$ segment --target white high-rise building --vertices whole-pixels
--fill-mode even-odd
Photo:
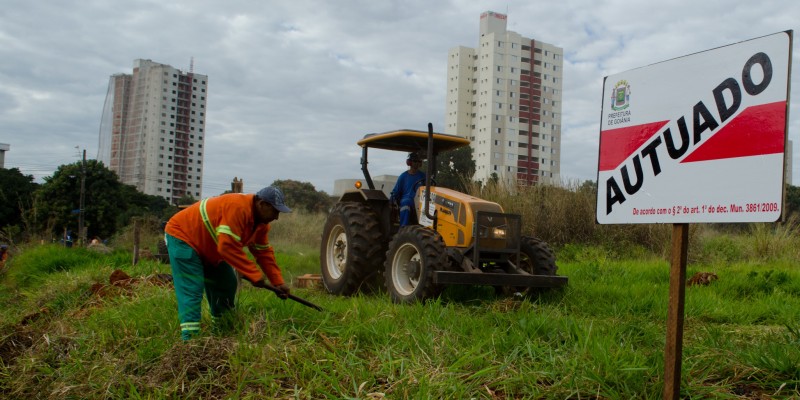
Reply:
[[[123,183],[132,185],[145,194],[161,196],[173,203],[185,195],[201,198],[208,76],[194,73],[191,66],[189,72],[184,72],[170,66],[146,60],[139,59],[134,61],[133,74],[117,74],[110,77],[109,85],[100,128],[98,159],[118,174]]]
[[[507,30],[507,15],[488,11],[481,14],[479,44],[477,48],[455,47],[448,52],[448,63],[445,132],[471,139],[476,168],[475,179],[485,181],[493,176],[509,184],[532,185],[538,183],[557,183],[560,179],[562,85],[563,49]]]

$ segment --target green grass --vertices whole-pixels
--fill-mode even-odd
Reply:
[[[119,267],[134,278],[169,272],[169,266],[146,260],[133,268],[130,254],[122,251],[106,255],[52,246],[31,247],[13,260],[12,268],[0,278],[0,356],[0,397],[9,398],[383,398],[601,398],[605,399],[660,398],[663,384],[664,348],[670,265],[659,256],[624,259],[599,247],[574,245],[560,250],[560,273],[571,278],[568,287],[528,299],[497,297],[490,287],[450,287],[440,299],[424,304],[394,305],[384,293],[338,298],[315,289],[296,289],[294,293],[326,308],[320,313],[244,284],[231,328],[222,332],[205,331],[196,341],[180,343],[175,298],[170,288],[143,283],[102,296],[91,293],[92,284],[107,283],[109,274]],[[705,264],[690,264],[687,276],[699,271],[715,272],[720,278],[708,286],[687,287],[682,366],[682,396],[688,398],[733,398],[737,396],[788,398],[800,396],[800,272],[790,260],[774,257],[740,261],[706,258]],[[287,278],[318,271],[318,250],[302,243],[274,240],[277,256]],[[211,325],[205,310],[204,329]]]

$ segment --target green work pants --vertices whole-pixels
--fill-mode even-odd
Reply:
[[[215,265],[210,265],[204,262],[193,248],[183,241],[166,233],[165,237],[169,254],[181,328],[181,336],[184,341],[200,333],[201,307],[204,290],[208,301],[213,322],[226,313],[233,310],[238,282],[237,277],[232,267],[225,262]]]

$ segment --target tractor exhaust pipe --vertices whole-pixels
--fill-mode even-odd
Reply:
[[[433,151],[433,127],[432,123],[428,123],[428,132],[427,161],[427,166],[425,188],[425,208],[424,213],[426,217],[433,221],[435,221],[435,216],[430,214],[430,210],[429,206],[430,200],[430,189],[431,175],[433,172],[433,165],[435,161]]]

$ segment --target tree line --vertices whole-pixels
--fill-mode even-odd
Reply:
[[[142,193],[133,186],[122,183],[116,173],[97,160],[87,160],[84,167],[82,161],[59,166],[52,176],[45,177],[43,184],[36,183],[33,176],[23,174],[18,168],[0,169],[0,242],[16,242],[51,238],[57,241],[62,240],[65,233],[70,233],[73,240],[77,240],[80,213],[81,177],[85,173],[84,201],[83,214],[85,238],[108,238],[130,224],[134,217],[153,217],[166,221],[179,210],[177,205],[192,204],[198,200],[189,195],[180,198],[175,205],[162,197]],[[310,212],[326,211],[333,201],[325,192],[316,190],[311,183],[288,180],[276,180],[273,184],[283,189],[287,201],[293,208]]]
[[[132,218],[149,216],[165,221],[178,211],[178,207],[162,197],[141,193],[134,186],[121,183],[116,173],[97,160],[87,160],[84,168],[81,161],[61,166],[41,184],[35,183],[32,175],[24,175],[18,168],[0,169],[0,242],[23,241],[33,238],[61,238],[64,232],[72,232],[74,238],[78,236],[81,173],[85,173],[85,204],[83,213],[86,238],[108,238],[131,223]],[[443,153],[437,158],[436,175],[437,185],[469,193],[476,183],[470,180],[475,171],[475,163],[469,146]],[[277,180],[272,183],[284,192],[287,204],[295,210],[312,213],[327,212],[336,200],[323,191],[319,191],[310,183],[291,180]],[[800,187],[787,185],[784,207],[786,217],[800,212]],[[596,185],[594,181],[587,180],[575,190],[596,192]],[[191,204],[198,200],[188,195],[178,200],[178,205]]]

